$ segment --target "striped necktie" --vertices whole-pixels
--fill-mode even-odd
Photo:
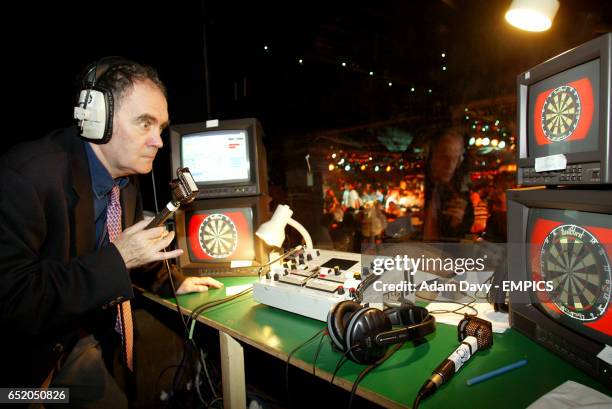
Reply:
[[[133,327],[130,300],[121,303],[117,306],[118,310],[116,326],[116,329],[121,335],[124,358],[125,363],[130,370],[133,370]],[[118,186],[114,185],[110,194],[110,202],[107,208],[107,226],[110,243],[118,237],[122,230],[121,225],[121,219],[122,211],[120,201],[120,190]]]

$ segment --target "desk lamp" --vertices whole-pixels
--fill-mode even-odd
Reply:
[[[262,224],[257,230],[255,234],[263,240],[266,244],[277,247],[280,247],[285,239],[285,227],[287,224],[295,228],[302,236],[305,242],[305,248],[309,250],[313,250],[313,243],[310,235],[304,227],[298,222],[291,218],[293,211],[286,205],[277,205],[276,209],[270,220]]]

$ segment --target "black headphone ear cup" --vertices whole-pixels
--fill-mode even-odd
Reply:
[[[353,313],[363,308],[361,305],[353,301],[342,301],[342,302],[335,304],[328,313],[327,320],[327,326],[330,337],[334,346],[341,351],[345,352],[344,332],[349,319]]]
[[[361,364],[371,364],[382,358],[386,354],[387,347],[376,345],[374,338],[380,333],[392,330],[392,323],[383,311],[373,308],[365,308],[356,312],[352,315],[344,333],[345,349],[348,353],[348,357],[354,361]]]

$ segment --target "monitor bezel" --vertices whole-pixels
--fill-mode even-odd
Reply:
[[[524,72],[517,76],[517,146],[516,151],[517,167],[522,168],[533,168],[535,164],[535,157],[530,157],[528,152],[529,100],[529,92],[532,85],[590,61],[599,59],[599,102],[599,134],[598,149],[590,152],[576,152],[563,154],[567,157],[567,165],[583,163],[599,162],[601,167],[601,177],[602,183],[612,183],[611,146],[611,121],[612,115],[611,111],[612,57],[612,33],[608,33],[567,51],[544,62]]]
[[[270,218],[269,204],[271,199],[266,195],[241,197],[213,199],[205,199],[197,200],[186,206],[182,207],[175,214],[175,223],[177,247],[183,249],[183,253],[178,259],[178,265],[182,270],[196,272],[200,271],[204,273],[208,270],[228,270],[231,266],[231,261],[225,261],[195,262],[191,260],[189,255],[186,228],[186,214],[193,211],[223,209],[232,209],[246,207],[251,208],[253,213],[253,240],[255,255],[253,262],[253,266],[261,265],[267,263],[267,254],[265,250],[265,244],[254,234],[258,227]],[[223,275],[232,275],[230,274],[215,274],[216,276]]]
[[[593,190],[570,188],[562,188],[552,189],[540,186],[531,188],[511,189],[507,191],[508,255],[507,259],[508,279],[515,282],[532,280],[527,274],[528,256],[528,225],[530,210],[534,208],[564,210],[574,210],[612,216],[612,190],[607,189]],[[570,328],[560,322],[532,303],[531,293],[517,291],[510,294],[511,319],[513,314],[517,314],[552,333],[571,342],[587,351],[600,352],[603,344],[584,333]]]
[[[198,198],[208,198],[257,195],[267,193],[267,161],[266,152],[263,142],[263,130],[257,118],[243,118],[241,119],[219,120],[174,125],[170,125],[171,177],[174,177],[174,172],[177,168],[182,167],[182,138],[186,136],[201,133],[231,130],[240,131],[245,131],[247,135],[247,142],[250,178],[246,181],[227,181],[201,182],[197,183],[199,189]]]

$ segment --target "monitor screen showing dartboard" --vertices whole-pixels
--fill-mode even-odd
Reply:
[[[573,189],[566,187],[553,189],[544,186],[507,190],[508,225],[507,268],[508,279],[515,288],[509,290],[510,301],[509,316],[512,327],[612,388],[612,366],[606,355],[612,342],[612,192],[608,189]]]
[[[612,216],[572,210],[544,209],[533,208],[530,212],[528,226],[529,247],[528,269],[532,280],[550,282],[550,287],[541,291],[533,291],[532,302],[545,313],[569,328],[603,343],[610,344],[612,340],[612,309],[610,305],[612,274],[611,270]]]
[[[261,240],[256,237],[255,232],[261,224],[269,219],[269,196],[260,196],[197,200],[177,211],[175,217],[177,244],[183,251],[178,261],[180,268],[184,271],[195,274],[212,275],[231,275],[232,269],[238,266],[257,266],[267,262],[267,256]]]
[[[612,144],[610,136],[612,125],[611,101],[612,65],[612,34],[608,33],[556,56],[520,74],[517,78],[517,111],[516,136],[509,143],[516,141],[517,169],[517,185],[612,185]]]
[[[198,210],[189,213],[186,217],[187,237],[189,257],[193,262],[200,262],[210,260],[222,261],[229,260],[251,260],[255,257],[253,244],[254,238],[252,209],[248,207],[242,208],[234,208]]]

